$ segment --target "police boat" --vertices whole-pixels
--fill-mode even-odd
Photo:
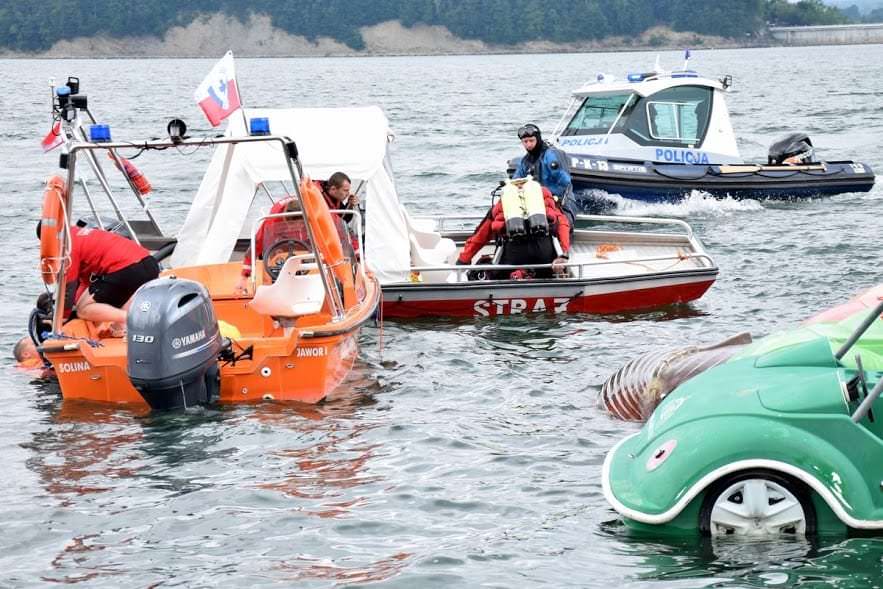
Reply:
[[[726,93],[733,83],[730,75],[719,80],[707,78],[691,70],[664,72],[657,66],[652,73],[630,73],[622,80],[605,74],[575,90],[568,106],[553,132],[554,144],[566,153],[577,201],[584,207],[592,204],[591,190],[600,190],[627,198],[648,201],[676,201],[696,190],[718,197],[765,199],[786,199],[870,191],[876,177],[868,164],[851,161],[818,161],[812,139],[804,133],[791,133],[769,146],[767,162],[757,163],[745,162],[741,159],[726,102]],[[517,159],[509,162],[510,174],[516,167]]]

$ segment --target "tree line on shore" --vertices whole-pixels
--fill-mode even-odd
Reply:
[[[756,35],[772,24],[781,26],[855,23],[857,11],[842,11],[816,0],[802,0],[793,4],[785,0],[730,0],[726,2],[697,2],[693,0],[271,0],[154,0],[145,3],[120,0],[44,0],[25,10],[20,0],[0,0],[0,46],[13,51],[36,52],[47,50],[58,40],[102,35],[113,38],[148,36],[160,37],[173,26],[185,26],[201,17],[219,12],[246,22],[251,15],[268,15],[275,27],[311,40],[328,36],[357,50],[365,47],[359,28],[397,19],[406,27],[420,24],[444,26],[459,38],[479,40],[494,46],[541,40],[563,43],[599,40],[612,36],[634,37],[658,24],[680,31],[734,38]]]

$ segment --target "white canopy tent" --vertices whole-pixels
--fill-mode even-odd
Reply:
[[[407,215],[400,205],[388,158],[388,143],[392,136],[386,116],[378,106],[350,108],[247,109],[246,118],[267,117],[272,135],[289,137],[296,142],[304,174],[314,179],[326,179],[336,171],[343,171],[357,183],[357,179],[365,183],[364,197],[366,220],[364,261],[382,283],[399,282],[406,279],[410,270],[410,242]],[[291,177],[281,146],[276,142],[255,143],[221,146],[217,148],[177,237],[178,243],[171,260],[172,267],[228,262],[240,235],[252,229],[244,226],[259,186],[266,182],[290,181]],[[237,113],[230,117],[226,136],[245,136],[246,132],[244,118]]]

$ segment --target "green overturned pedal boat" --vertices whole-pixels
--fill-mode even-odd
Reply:
[[[883,402],[878,401],[883,385],[883,302],[876,300],[872,312],[865,306],[843,318],[813,323],[756,341],[723,363],[677,386],[659,405],[642,429],[614,446],[605,459],[602,476],[603,495],[631,529],[654,534],[690,534],[751,536],[831,534],[850,531],[883,532]]]

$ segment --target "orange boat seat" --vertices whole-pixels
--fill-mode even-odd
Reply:
[[[292,256],[284,264],[276,281],[272,284],[258,286],[249,307],[257,313],[277,317],[297,317],[319,313],[322,308],[326,293],[321,277],[317,271],[318,267],[315,263],[304,263],[304,259],[314,259],[312,254]]]

